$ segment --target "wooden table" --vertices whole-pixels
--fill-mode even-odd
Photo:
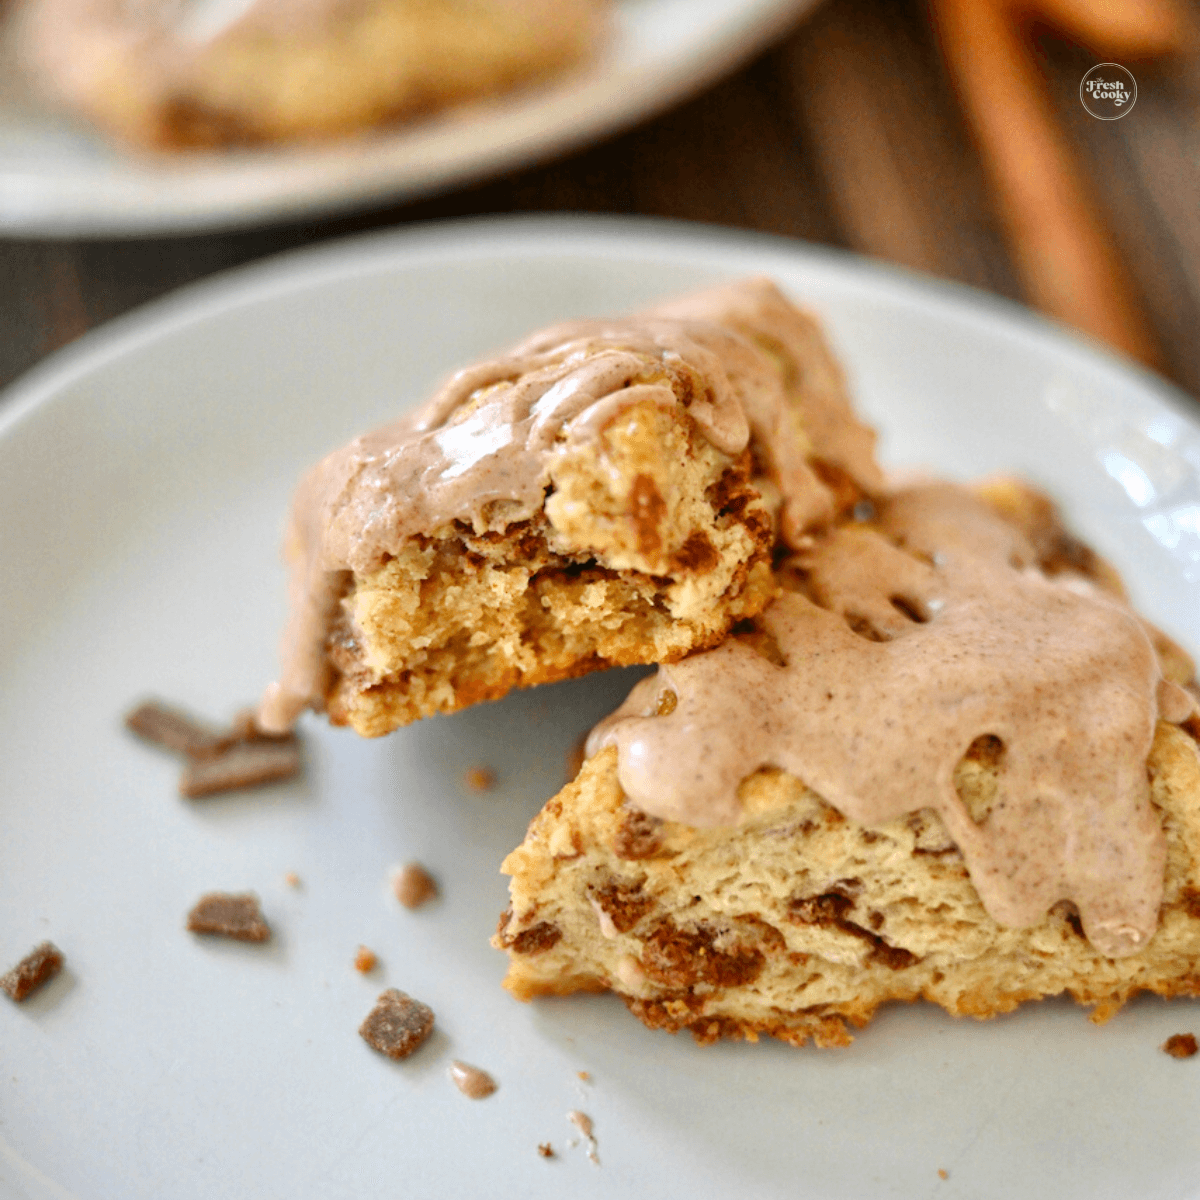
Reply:
[[[0,386],[95,325],[192,280],[278,251],[357,231],[474,214],[551,211],[651,214],[764,231],[852,249],[1018,299],[1023,298],[972,144],[944,70],[923,3],[918,0],[831,0],[805,24],[734,77],[638,129],[563,159],[432,199],[359,214],[244,232],[141,240],[0,241]],[[1095,56],[1047,35],[1037,46],[1062,124],[1081,159],[1163,349],[1170,378],[1200,398],[1200,64],[1193,59],[1168,69],[1139,64],[1137,107],[1119,121],[1098,121],[1079,102],[1079,83]]]

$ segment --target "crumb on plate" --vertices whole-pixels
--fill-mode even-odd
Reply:
[[[567,1120],[575,1126],[582,1136],[586,1143],[588,1157],[595,1165],[600,1166],[598,1155],[598,1144],[593,1132],[594,1128],[592,1119],[585,1113],[579,1110],[572,1110],[567,1113]]]
[[[425,1042],[433,1031],[435,1015],[428,1006],[393,988],[383,992],[359,1029],[360,1036],[375,1050],[395,1060],[407,1058]]]
[[[438,891],[436,881],[420,863],[410,862],[394,873],[392,880],[392,890],[398,901],[405,907],[411,910],[419,907],[436,896]]]
[[[300,741],[294,733],[277,736],[265,733],[257,724],[253,710],[240,711],[227,729],[222,730],[191,714],[157,699],[142,702],[125,716],[125,724],[128,729],[149,742],[182,755],[185,762],[179,785],[181,796],[198,798],[232,790],[260,786],[294,777],[301,769]]]
[[[126,728],[148,742],[190,757],[199,757],[216,752],[220,748],[225,735],[207,722],[183,710],[156,699],[150,699],[142,702],[128,713],[124,720]]]
[[[268,738],[260,735],[245,739],[233,739],[215,754],[192,759],[184,768],[180,781],[180,793],[191,800],[230,791],[261,786],[291,778],[299,773],[301,765],[300,742],[293,734],[283,738]]]
[[[250,942],[265,942],[271,937],[271,931],[260,910],[258,897],[252,893],[234,894],[215,892],[203,895],[188,914],[187,929],[195,933],[225,937],[235,940]]]
[[[1197,1040],[1194,1034],[1188,1033],[1171,1035],[1161,1047],[1165,1053],[1175,1058],[1189,1058],[1196,1055],[1198,1050]]]
[[[0,989],[16,1002],[21,1002],[59,973],[65,961],[64,956],[53,943],[47,941],[38,945],[9,971],[0,977]]]

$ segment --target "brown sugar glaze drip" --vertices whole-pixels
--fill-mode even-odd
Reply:
[[[282,641],[283,677],[265,694],[258,717],[264,730],[285,731],[309,703],[320,703],[329,682],[324,641],[352,572],[367,573],[378,568],[410,538],[463,520],[480,533],[530,518],[542,507],[557,454],[593,439],[627,406],[646,401],[671,407],[684,402],[700,433],[720,451],[736,457],[752,440],[782,498],[781,535],[791,545],[802,544],[805,530],[833,516],[832,495],[808,461],[813,452],[871,494],[882,482],[873,457],[874,435],[856,420],[815,326],[765,280],[750,280],[673,302],[668,316],[656,310],[628,320],[576,322],[547,329],[500,358],[457,372],[425,406],[327,456],[303,479],[293,503],[287,538],[290,616]],[[780,364],[808,364],[810,379],[789,379]],[[725,310],[737,316],[735,329],[713,323]],[[805,432],[811,423],[827,444],[811,441]]]
[[[1150,799],[1146,764],[1159,707],[1177,719],[1192,709],[1186,692],[1162,679],[1152,644],[1136,613],[1080,576],[1047,579],[1024,536],[963,487],[934,483],[899,491],[880,503],[875,526],[846,526],[821,540],[800,559],[809,596],[788,591],[759,619],[776,641],[785,665],[779,666],[738,640],[661,668],[591,735],[589,751],[616,744],[620,783],[633,802],[651,814],[697,826],[732,824],[739,819],[738,783],[762,766],[779,766],[798,777],[846,816],[868,828],[927,807],[937,811],[960,850],[983,905],[1001,926],[1033,925],[1060,899],[1075,901],[1088,937],[1105,956],[1122,957],[1143,947],[1156,928],[1165,868],[1165,838]],[[975,821],[956,791],[953,772],[973,742],[986,734],[1003,743],[998,794],[989,812]]]

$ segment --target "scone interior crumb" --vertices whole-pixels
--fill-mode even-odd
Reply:
[[[560,463],[545,513],[500,532],[477,533],[460,523],[432,538],[416,538],[377,571],[354,581],[329,640],[329,657],[337,677],[326,704],[331,718],[371,737],[434,712],[450,712],[520,687],[568,678],[607,666],[667,661],[718,642],[735,622],[756,615],[777,592],[769,561],[773,532],[770,516],[749,481],[750,459],[731,462],[688,432],[686,416],[649,405],[634,405],[606,432],[600,456],[581,453]]]
[[[778,770],[762,769],[741,786],[746,815],[739,827],[703,830],[649,818],[628,807],[616,778],[616,749],[604,749],[533,821],[526,839],[502,864],[511,877],[511,909],[502,916],[493,944],[510,952],[506,987],[517,997],[612,989],[647,1026],[690,1031],[699,1041],[769,1034],[795,1044],[842,1045],[888,1001],[926,998],[954,1014],[983,1018],[1010,1011],[1024,1001],[1067,992],[1103,1021],[1142,989],[1165,995],[1200,995],[1200,761],[1190,735],[1165,721],[1159,725],[1150,762],[1154,803],[1162,814],[1170,852],[1160,928],[1145,950],[1124,959],[1105,959],[1084,938],[1073,905],[1060,904],[1032,929],[1002,929],[983,910],[960,857],[935,815],[928,810],[873,830],[849,822],[796,779]],[[961,762],[956,783],[967,797],[980,798],[994,785],[996,765],[980,747]]]

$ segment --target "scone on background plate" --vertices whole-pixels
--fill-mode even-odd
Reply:
[[[985,1017],[1067,991],[1103,1021],[1136,992],[1200,995],[1200,774],[1191,662],[1183,651],[1142,624],[1120,598],[1114,572],[1063,529],[1045,498],[1013,482],[992,482],[978,495],[929,484],[880,500],[876,518],[836,530],[783,568],[784,597],[722,647],[663,669],[593,733],[581,773],[543,808],[504,865],[512,897],[493,942],[510,955],[506,986],[518,998],[612,989],[649,1027],[690,1031],[701,1041],[768,1034],[795,1044],[841,1045],[887,1001],[926,998],[955,1014]],[[1023,645],[1014,646],[1011,614],[1025,605]]]
[[[460,371],[425,407],[327,457],[306,477],[296,495],[287,542],[291,568],[291,612],[283,643],[283,674],[264,699],[259,718],[266,729],[285,728],[306,705],[326,709],[332,719],[371,737],[426,716],[611,665],[666,662],[720,642],[736,623],[757,615],[777,593],[771,562],[778,538],[797,546],[838,513],[848,511],[881,486],[871,433],[854,418],[837,366],[812,322],[766,281],[755,280],[698,297],[706,319],[690,318],[686,304],[624,320],[573,323],[542,332],[499,359]],[[718,323],[724,308],[736,309],[743,332]]]
[[[121,0],[32,0],[23,18],[22,44],[33,79],[53,99],[121,139],[139,146],[162,148],[268,142],[329,137],[411,117],[546,77],[584,60],[602,42],[606,24],[603,0],[203,0],[189,3],[125,3]]]

